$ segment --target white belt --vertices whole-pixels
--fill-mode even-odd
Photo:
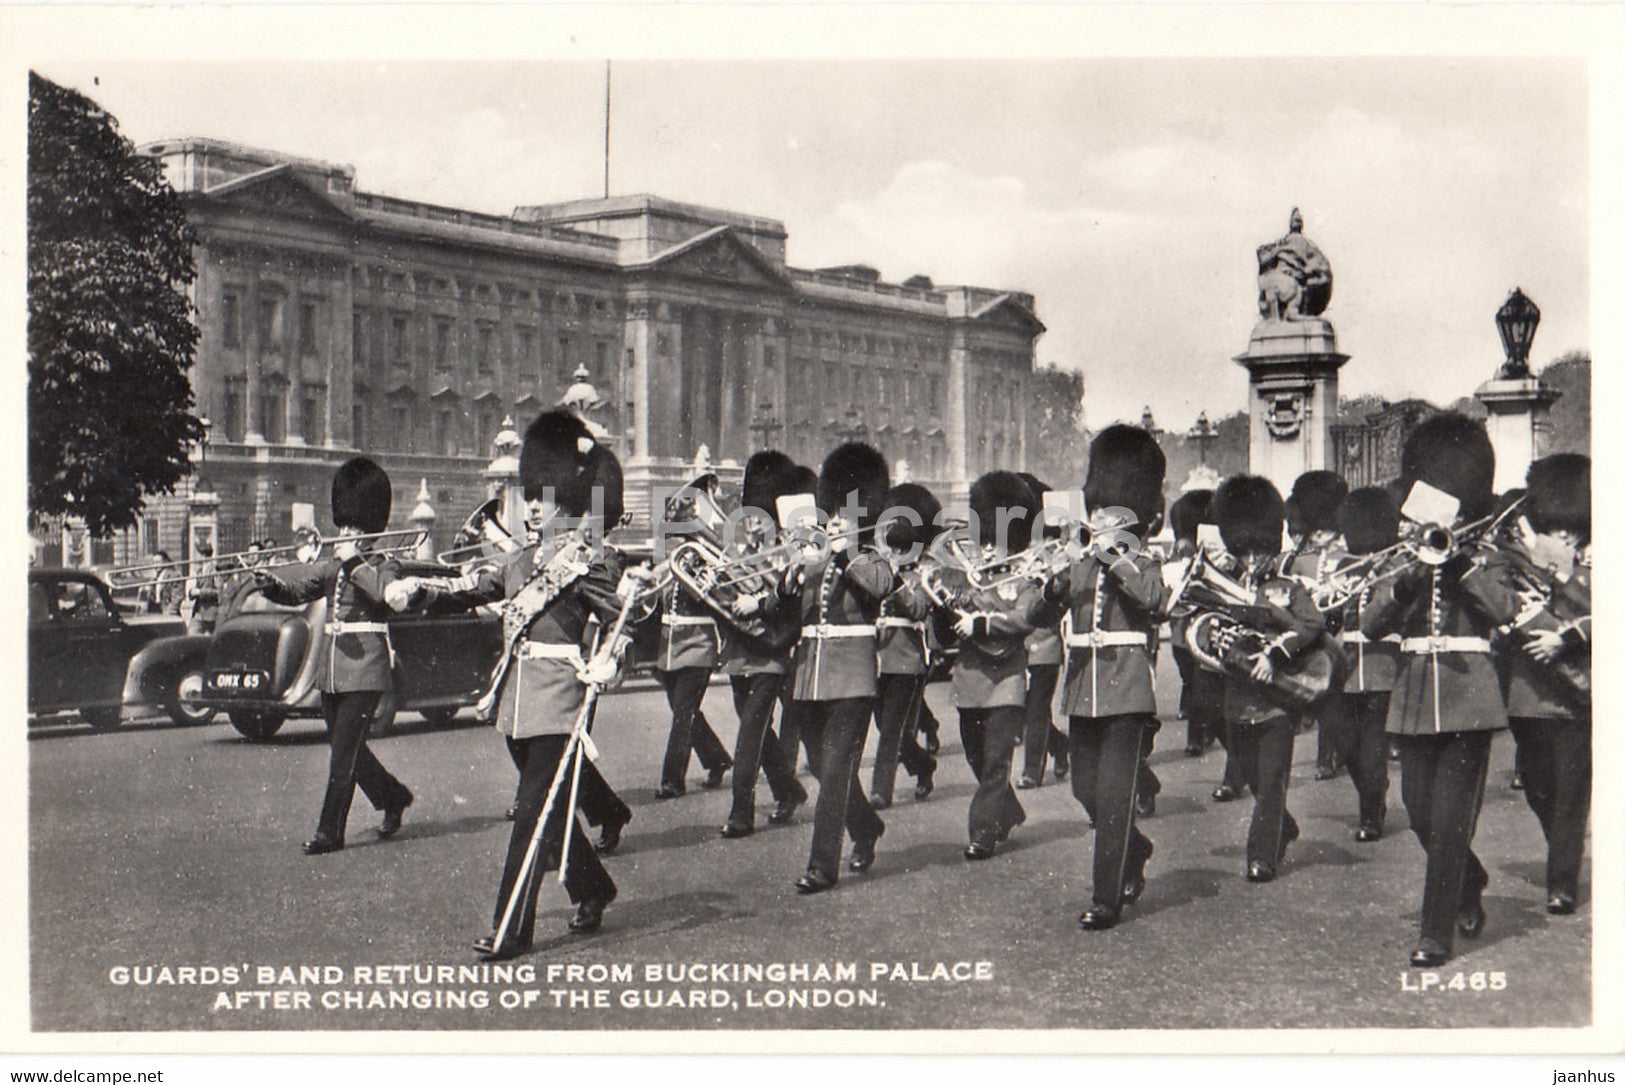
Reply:
[[[891,616],[881,616],[876,623],[876,629],[909,629],[923,633],[926,627],[924,621],[916,621],[901,617]]]
[[[1401,643],[1400,638],[1394,634],[1390,634],[1383,637],[1377,642],[1373,642],[1360,631],[1346,631],[1341,634],[1341,642],[1345,644],[1397,643]]]
[[[375,633],[388,634],[389,630],[388,624],[383,622],[340,622],[327,623],[327,630],[330,635],[365,633]]]
[[[842,638],[873,637],[876,632],[876,626],[871,624],[841,625],[822,624],[802,626],[801,633],[803,637],[830,639]]]
[[[1409,654],[1429,654],[1437,652],[1452,653],[1488,653],[1492,650],[1487,638],[1468,636],[1436,636],[1434,637],[1407,637],[1401,641],[1401,650]]]
[[[1110,631],[1096,630],[1088,633],[1066,635],[1065,642],[1068,648],[1088,648],[1128,646],[1148,646],[1148,638],[1144,632],[1134,631]]]
[[[706,626],[715,626],[715,620],[707,616],[677,615],[662,613],[661,620],[663,625],[675,627]]]
[[[531,641],[525,641],[520,648],[518,658],[522,660],[551,659],[583,662],[583,656],[579,645]]]

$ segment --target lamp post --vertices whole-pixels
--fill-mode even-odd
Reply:
[[[186,549],[189,562],[195,563],[210,558],[219,552],[218,537],[219,530],[218,513],[220,501],[204,475],[212,424],[208,418],[202,416],[199,420],[203,433],[196,445],[197,470],[189,476],[188,521]]]
[[[1204,409],[1199,415],[1191,430],[1187,434],[1187,439],[1195,441],[1198,445],[1199,453],[1199,465],[1205,467],[1205,450],[1207,444],[1218,436],[1217,432],[1210,422]]]
[[[1157,432],[1157,428],[1151,408],[1147,405],[1143,410],[1140,420],[1140,426],[1149,433],[1155,436]]]
[[[749,426],[754,438],[754,447],[760,449],[776,448],[776,435],[783,426],[775,411],[773,401],[764,398],[757,405],[755,415]]]
[[[1550,407],[1561,394],[1543,383],[1529,368],[1528,357],[1541,314],[1537,305],[1516,287],[1494,317],[1506,356],[1493,377],[1473,393],[1487,411],[1486,428],[1495,452],[1495,490],[1500,493],[1523,485],[1528,466],[1540,453],[1540,444]]]

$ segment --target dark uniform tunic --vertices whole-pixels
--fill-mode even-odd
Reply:
[[[1491,632],[1514,619],[1519,607],[1506,555],[1480,549],[1438,566],[1418,565],[1375,586],[1360,629],[1371,639],[1397,632],[1401,635],[1400,661],[1386,727],[1401,749],[1402,797],[1413,830],[1428,855],[1420,929],[1425,948],[1448,954],[1453,947],[1458,915],[1477,911],[1489,875],[1470,848],[1486,776],[1492,733],[1507,726],[1505,706],[1488,639]]]
[[[904,571],[899,588],[884,599],[877,623],[878,676],[875,715],[878,736],[870,793],[879,805],[886,806],[892,802],[899,756],[906,770],[917,779],[933,773],[936,760],[917,744],[917,718],[920,709],[928,665],[926,622],[932,604],[920,584],[918,569]]]
[[[1335,541],[1326,545],[1316,545],[1306,542],[1293,551],[1285,567],[1286,575],[1297,577],[1314,595],[1326,584],[1336,567],[1348,558],[1347,551]],[[1347,732],[1349,724],[1344,713],[1334,708],[1329,713],[1318,707],[1307,714],[1317,727],[1317,768],[1321,776],[1331,775],[1346,762],[1343,752],[1349,743]]]
[[[1068,613],[1068,673],[1063,697],[1068,717],[1072,791],[1095,825],[1093,872],[1093,905],[1115,917],[1120,911],[1124,881],[1139,877],[1154,848],[1134,823],[1141,763],[1157,725],[1152,658],[1155,632],[1169,594],[1157,556],[1143,551],[1107,565],[1092,552],[1073,562],[1046,586],[1045,597]]]
[[[1321,711],[1321,725],[1336,735],[1339,760],[1346,764],[1357,794],[1359,826],[1380,834],[1385,826],[1388,783],[1386,723],[1398,670],[1401,638],[1393,633],[1373,640],[1361,630],[1371,600],[1372,589],[1368,587],[1347,601],[1339,640],[1349,664],[1349,675],[1342,690],[1328,697]]]
[[[884,825],[863,793],[857,775],[878,684],[875,625],[883,598],[895,588],[898,579],[891,565],[877,553],[844,551],[805,568],[785,582],[791,603],[798,608],[802,630],[794,652],[793,691],[801,739],[806,745],[820,784],[808,867],[833,884],[838,878],[842,825],[857,843],[870,844],[884,832]]]
[[[1558,659],[1589,674],[1591,606],[1590,568],[1577,564],[1568,580],[1543,577],[1548,596],[1544,604],[1524,609],[1506,639],[1506,696],[1509,722],[1517,744],[1516,763],[1523,780],[1525,798],[1539,820],[1548,844],[1546,877],[1547,891],[1576,901],[1590,797],[1592,765],[1590,708],[1554,676],[1554,665],[1534,661],[1521,647],[1520,634],[1540,630],[1562,633],[1565,642]]]
[[[286,605],[300,605],[326,597],[326,645],[321,654],[317,684],[322,693],[323,716],[330,742],[329,774],[317,831],[317,841],[342,845],[353,794],[357,784],[376,809],[402,811],[413,801],[412,793],[381,764],[365,742],[382,693],[393,688],[392,655],[386,622],[391,610],[384,601],[384,589],[400,574],[397,561],[378,555],[354,556],[342,562],[332,559],[272,573],[260,590],[269,600]]]

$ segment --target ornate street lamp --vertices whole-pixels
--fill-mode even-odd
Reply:
[[[1498,379],[1521,379],[1529,376],[1528,357],[1533,339],[1540,320],[1540,309],[1520,289],[1515,288],[1497,313],[1495,319],[1507,357],[1499,372]]]
[[[1155,421],[1150,407],[1147,405],[1144,409],[1141,416],[1140,423],[1141,428],[1154,435],[1157,431]]]
[[[1191,430],[1187,434],[1187,439],[1195,441],[1198,445],[1199,451],[1199,465],[1205,466],[1205,451],[1207,443],[1219,436],[1210,422],[1204,410],[1199,415]]]

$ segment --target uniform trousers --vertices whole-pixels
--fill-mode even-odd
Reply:
[[[1281,859],[1287,845],[1299,836],[1299,828],[1286,806],[1286,800],[1298,717],[1282,713],[1254,722],[1229,721],[1232,749],[1242,778],[1255,795],[1255,805],[1250,824],[1247,845],[1247,863],[1262,862],[1273,871]]]
[[[1171,650],[1182,684],[1181,688],[1180,707],[1187,720],[1187,747],[1204,748],[1211,742],[1226,743],[1226,737],[1222,712],[1223,696],[1223,676],[1200,666],[1189,650],[1175,646]]]
[[[339,844],[344,842],[348,815],[357,785],[377,810],[403,809],[413,801],[413,793],[386,769],[367,746],[366,740],[382,693],[376,690],[321,694],[323,717],[330,744],[328,777],[316,835]]]
[[[877,746],[872,773],[871,794],[887,804],[891,803],[894,795],[896,770],[899,760],[910,775],[917,778],[934,770],[936,760],[917,743],[917,716],[923,708],[924,674],[883,674],[879,676],[875,712],[877,731]]]
[[[795,796],[803,801],[807,798],[806,791],[795,778],[794,763],[795,750],[783,748],[770,727],[774,707],[786,682],[786,675],[773,672],[731,676],[730,683],[738,725],[733,767],[733,797],[728,822],[754,827],[756,779],[759,771],[765,776],[774,799],[780,803]]]
[[[1317,730],[1317,748],[1316,767],[1321,773],[1335,772],[1346,765],[1347,758],[1343,754],[1349,744],[1346,733],[1352,722],[1349,718],[1334,711],[1327,711],[1324,703],[1313,711],[1312,720]]]
[[[1324,702],[1320,710],[1320,725],[1325,733],[1329,730],[1337,739],[1339,761],[1346,766],[1357,793],[1360,826],[1381,830],[1385,824],[1388,775],[1386,755],[1388,738],[1385,728],[1391,695],[1388,691],[1335,693]]]
[[[792,695],[794,675],[786,676],[779,695],[780,711],[778,730],[778,743],[793,770],[798,769],[802,740],[800,730],[800,721],[804,715],[803,706],[812,703],[796,701]]]
[[[1103,717],[1070,717],[1071,790],[1095,825],[1093,864],[1093,904],[1115,916],[1120,909],[1123,885],[1128,876],[1139,876],[1152,852],[1152,844],[1135,825],[1135,803],[1140,766],[1154,717],[1149,714],[1122,714]]]
[[[1523,779],[1525,799],[1539,820],[1548,845],[1546,880],[1548,893],[1564,893],[1576,899],[1590,802],[1592,769],[1591,722],[1590,718],[1576,719],[1512,717],[1509,722],[1516,742],[1515,764]]]
[[[656,675],[665,691],[672,714],[671,728],[662,768],[661,784],[678,791],[686,790],[686,778],[691,749],[707,772],[727,769],[731,763],[728,752],[705,718],[700,708],[713,668],[707,667],[685,667],[670,671],[656,670]]]
[[[1412,829],[1425,850],[1427,858],[1420,928],[1420,938],[1434,943],[1447,954],[1452,950],[1458,915],[1477,904],[1488,881],[1487,872],[1471,848],[1486,777],[1493,732],[1481,730],[1422,735],[1395,735],[1401,762],[1401,795]]]
[[[569,735],[549,734],[509,741],[521,768],[516,810],[493,916],[493,930],[499,928],[549,791],[560,768]],[[547,873],[558,870],[567,817],[573,819],[575,813],[569,810],[571,780],[568,773],[563,779],[542,836],[537,858],[521,891],[521,903],[509,925],[509,938],[528,946],[533,940],[538,894]],[[616,894],[616,886],[580,825],[572,827],[565,873],[565,887],[572,904],[587,900],[610,901]],[[583,757],[583,778],[588,763]]]
[[[979,783],[969,807],[969,834],[972,842],[992,843],[1004,838],[1010,829],[1026,820],[1025,812],[1010,781],[1010,772],[1016,743],[1025,725],[1025,711],[1022,705],[959,709],[961,738],[966,759]]]
[[[1028,688],[1025,709],[1024,740],[1024,775],[1036,782],[1042,783],[1047,754],[1052,756],[1057,767],[1064,770],[1068,762],[1068,738],[1053,724],[1053,699],[1060,672],[1060,664],[1039,664],[1028,666]]]
[[[599,828],[611,823],[623,826],[631,820],[632,811],[603,777],[593,761],[585,760],[580,774],[578,807],[590,825]],[[525,755],[522,740],[507,738],[506,743],[509,754],[516,768],[523,772]]]
[[[858,782],[859,766],[873,710],[872,696],[828,701],[797,701],[800,738],[806,745],[811,765],[820,785],[814,816],[814,830],[808,869],[819,873],[832,883],[838,880],[843,826],[854,842],[867,843],[879,839],[886,827],[871,805]]]

